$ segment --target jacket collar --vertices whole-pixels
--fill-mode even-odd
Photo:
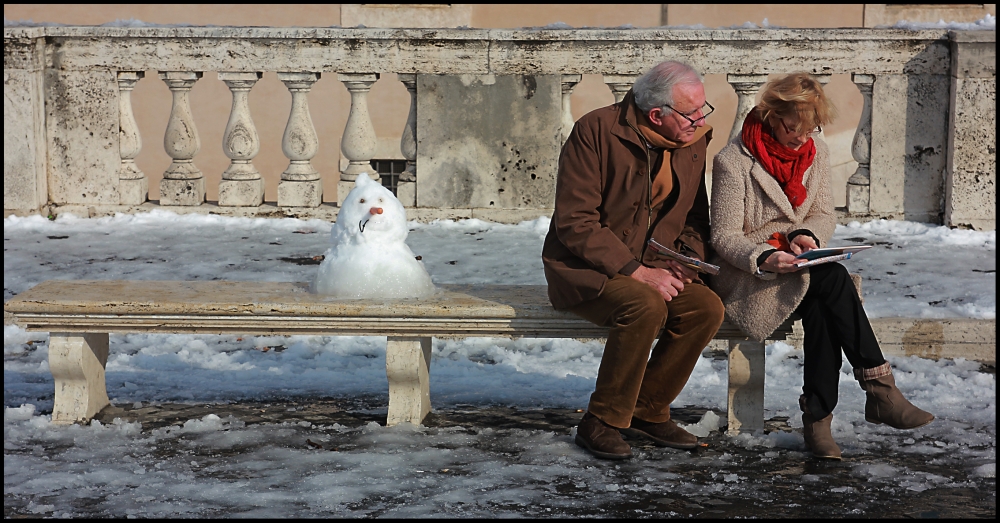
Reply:
[[[630,89],[626,94],[622,101],[614,105],[618,111],[617,124],[610,130],[611,134],[635,144],[645,149],[646,145],[645,141],[639,133],[637,122],[639,117],[638,110],[634,102],[634,92]]]

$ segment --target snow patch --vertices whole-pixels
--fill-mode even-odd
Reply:
[[[974,22],[956,22],[954,21],[946,22],[942,19],[935,23],[913,22],[901,20],[890,26],[876,26],[879,28],[888,28],[912,30],[919,30],[942,29],[959,31],[982,30],[996,30],[996,16],[987,13],[982,19]]]

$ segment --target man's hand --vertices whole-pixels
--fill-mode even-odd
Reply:
[[[795,255],[784,251],[775,251],[770,255],[760,267],[760,270],[776,273],[787,273],[797,271],[801,269],[795,262]]]
[[[668,269],[674,276],[676,278],[686,283],[691,283],[697,276],[697,272],[683,264],[675,260],[667,260],[666,262]]]
[[[669,271],[664,269],[641,266],[631,274],[631,277],[649,285],[659,292],[665,301],[670,301],[682,291],[684,287],[684,282],[676,277]]]
[[[790,242],[789,246],[794,255],[798,255],[810,250],[817,249],[818,246],[813,238],[807,234],[799,234]]]

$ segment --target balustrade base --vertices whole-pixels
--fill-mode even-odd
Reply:
[[[205,181],[203,177],[193,179],[162,179],[160,185],[160,205],[186,206],[195,206],[200,205],[206,201]]]
[[[148,181],[145,177],[136,179],[120,179],[118,188],[119,196],[119,203],[125,205],[138,205],[147,201],[148,197]]]
[[[416,207],[416,182],[404,182],[400,181],[397,185],[397,197],[404,206],[405,207]]]
[[[278,206],[273,202],[267,202],[255,207],[221,207],[214,201],[207,201],[199,205],[166,205],[162,201],[151,200],[139,205],[102,204],[98,205],[75,204],[47,205],[39,209],[5,210],[5,216],[58,216],[65,213],[91,218],[124,214],[148,213],[158,209],[179,214],[197,214],[236,217],[317,219],[334,223],[340,208],[332,202],[325,202],[316,207],[304,207]],[[519,209],[406,207],[407,219],[425,223],[437,220],[453,220],[474,219],[507,224],[515,224],[543,217],[547,218],[553,215],[553,208]],[[878,217],[858,217],[845,214],[842,209],[838,211],[838,223],[845,224],[855,220],[870,220]]]
[[[870,208],[870,185],[861,185],[847,184],[847,211],[854,214],[860,213],[865,214],[869,212]]]
[[[281,180],[278,186],[278,207],[318,207],[322,202],[322,184],[321,180],[306,181],[299,181]]]
[[[262,179],[254,180],[224,180],[220,182],[219,191],[219,205],[225,207],[255,207],[260,205],[264,200],[264,183]]]

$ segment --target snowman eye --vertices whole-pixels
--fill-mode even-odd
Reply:
[[[365,203],[366,200],[363,198],[362,197],[359,201],[359,203]]]
[[[383,203],[384,201],[384,199],[380,197],[379,200],[380,203]]]

